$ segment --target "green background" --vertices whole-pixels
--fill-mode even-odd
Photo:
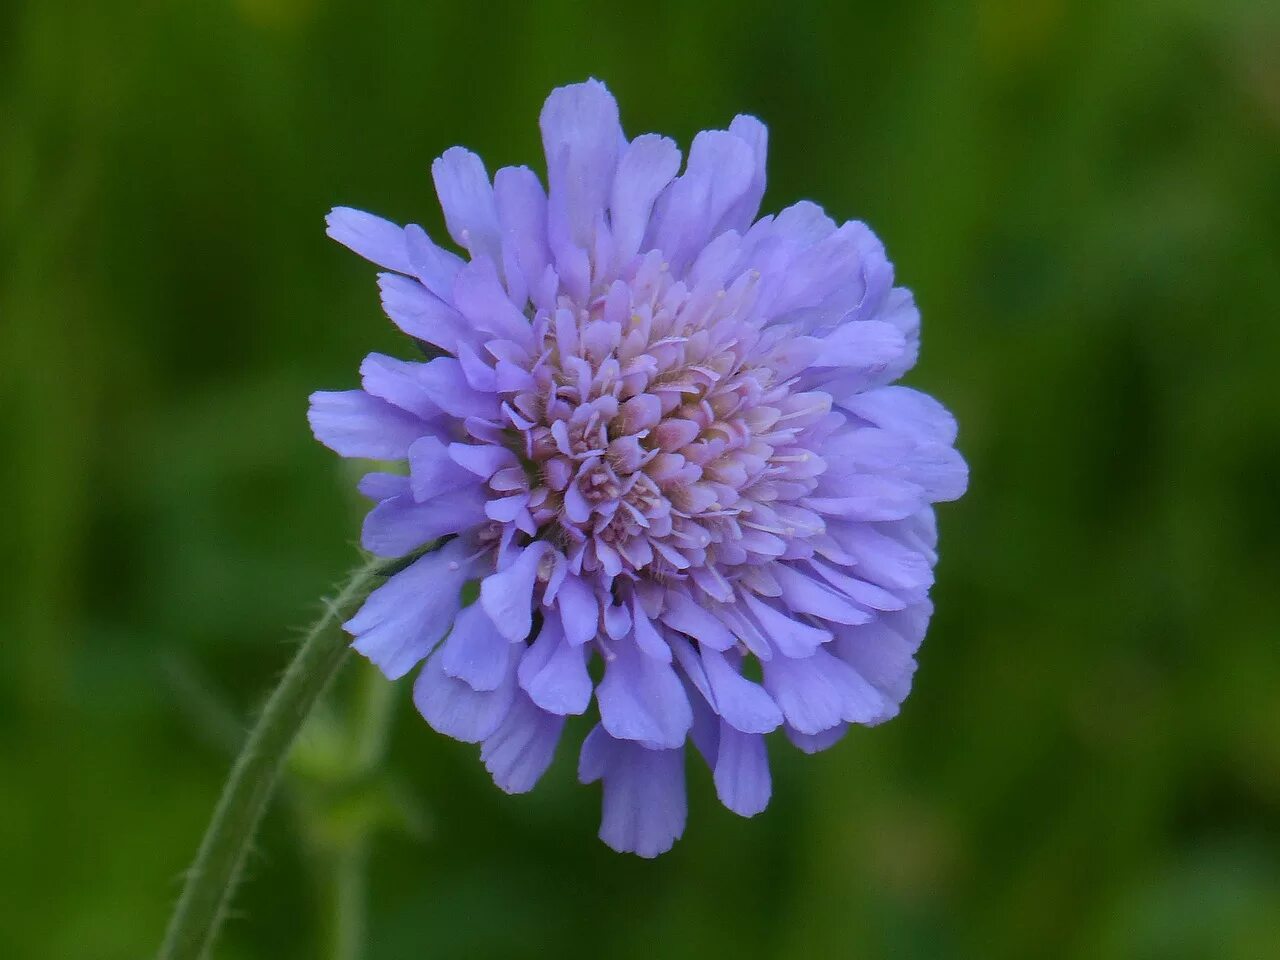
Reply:
[[[384,771],[350,783],[350,716],[368,668],[354,660],[294,762],[217,955],[235,960],[333,957],[332,865],[371,853],[369,959],[482,957],[1241,958],[1280,957],[1280,7],[1234,0],[857,3],[434,4],[331,0],[13,1],[0,7],[0,583],[0,955],[11,958],[145,958],[153,949],[242,731],[324,593],[354,561],[358,515],[350,469],[311,439],[303,416],[311,389],[352,387],[365,351],[408,352],[379,311],[371,268],[324,238],[322,214],[339,202],[439,228],[428,163],[455,142],[475,148],[490,165],[540,161],[536,113],[551,87],[595,74],[612,86],[628,131],[691,135],[750,111],[771,127],[769,210],[806,198],[875,227],[925,312],[924,360],[908,379],[955,410],[973,477],[967,498],[942,509],[938,612],[902,717],[813,758],[775,745],[775,802],[751,822],[720,809],[703,769],[691,775],[689,829],[673,852],[651,863],[613,854],[597,841],[599,789],[576,786],[570,745],[532,796],[508,798],[490,785],[473,749],[433,735],[395,686],[395,723]]]

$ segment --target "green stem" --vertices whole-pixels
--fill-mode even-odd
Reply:
[[[274,791],[280,770],[299,729],[349,652],[346,638],[331,629],[383,574],[386,561],[371,560],[352,573],[335,598],[326,602],[322,616],[309,628],[298,651],[270,698],[232,768],[170,921],[158,960],[199,960],[208,953],[225,916],[258,825]]]
[[[368,864],[372,847],[372,826],[366,823],[355,835],[346,838],[327,854],[326,882],[329,902],[326,918],[327,957],[331,960],[360,960],[365,949],[368,903]],[[351,773],[353,780],[366,778],[381,765],[386,753],[395,706],[394,688],[371,666],[362,671],[354,722]]]

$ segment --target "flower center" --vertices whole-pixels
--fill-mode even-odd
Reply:
[[[631,282],[617,282],[584,306],[563,296],[553,316],[542,310],[531,319],[537,352],[498,361],[497,375],[509,432],[522,450],[528,470],[528,513],[538,537],[555,542],[575,569],[633,578],[671,579],[697,568],[713,579],[736,576],[736,568],[781,556],[798,527],[777,512],[812,489],[823,464],[797,441],[806,426],[829,409],[816,394],[794,394],[772,361],[781,336],[767,336],[739,315],[749,283],[735,285],[737,297],[722,289],[688,289],[651,257],[642,262]]]

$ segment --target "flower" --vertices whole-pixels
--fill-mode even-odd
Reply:
[[[602,840],[615,849],[651,858],[669,849],[686,824],[684,744],[690,739],[709,765],[722,804],[744,817],[763,811],[772,792],[764,736],[777,728],[806,753],[829,747],[853,724],[874,725],[893,717],[907,694],[930,613],[936,533],[932,503],[960,497],[968,480],[951,415],[931,397],[893,383],[914,364],[919,347],[919,313],[872,231],[859,221],[838,226],[810,201],[756,219],[765,184],[766,128],[749,115],[695,137],[683,170],[675,142],[654,134],[625,138],[613,96],[595,80],[552,91],[541,113],[548,188],[527,167],[503,167],[491,180],[479,156],[455,146],[431,168],[449,234],[468,259],[437,246],[417,225],[403,226],[345,207],[328,216],[328,235],[388,271],[379,275],[383,308],[430,358],[411,362],[373,353],[361,364],[362,389],[313,394],[309,418],[317,438],[342,456],[408,462],[408,475],[370,472],[359,489],[376,503],[363,524],[363,545],[376,556],[417,558],[373,592],[346,626],[357,650],[395,680],[426,660],[414,684],[414,703],[436,731],[474,744],[498,786],[512,794],[530,790],[549,765],[568,716],[598,708],[599,721],[581,744],[580,780],[603,780]],[[604,666],[597,684],[588,667],[597,656]]]

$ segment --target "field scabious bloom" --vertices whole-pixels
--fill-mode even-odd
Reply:
[[[772,791],[764,737],[778,728],[803,751],[823,750],[853,724],[874,725],[894,716],[908,691],[929,616],[936,538],[932,503],[960,497],[968,481],[952,418],[935,399],[893,383],[915,363],[920,315],[873,233],[861,222],[836,223],[808,201],[756,219],[765,184],[766,129],[748,115],[695,137],[682,171],[678,146],[660,135],[623,136],[614,99],[600,82],[591,81],[554,90],[540,114],[548,186],[526,167],[500,168],[492,179],[476,154],[453,147],[431,168],[448,232],[466,258],[436,245],[423,230],[343,207],[329,214],[329,235],[380,267],[381,304],[394,323],[423,346],[429,359],[408,361],[372,353],[361,366],[362,389],[313,394],[309,420],[318,439],[343,456],[407,462],[407,474],[369,473],[359,487],[375,503],[363,525],[363,545],[377,556],[417,558],[373,592],[346,626],[358,650],[394,680],[419,666],[414,701],[432,728],[481,747],[481,757],[498,786],[512,794],[532,789],[553,758],[568,715],[599,711],[578,758],[582,781],[603,780],[602,840],[615,849],[652,857],[670,848],[686,822],[684,745],[690,740],[706,760],[723,805],[746,817],[764,810]]]

